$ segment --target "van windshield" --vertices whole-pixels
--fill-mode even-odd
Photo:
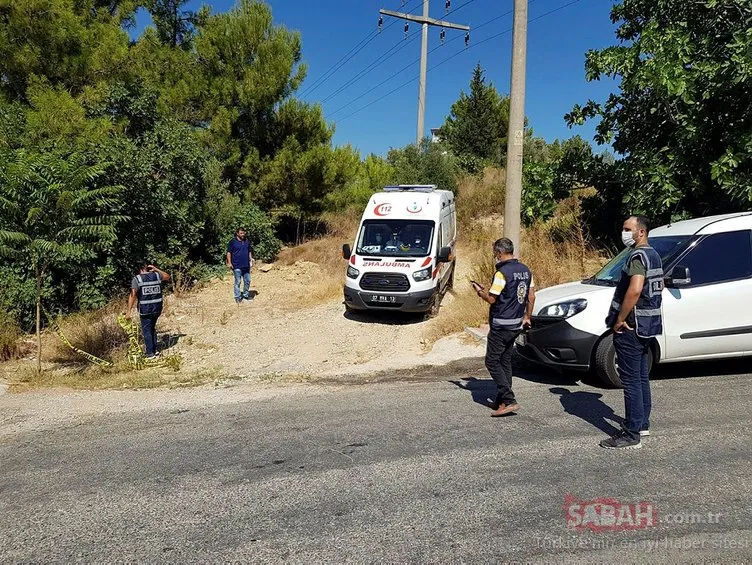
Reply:
[[[358,238],[356,249],[356,253],[360,255],[379,256],[423,257],[429,255],[432,247],[432,240],[434,229],[434,223],[430,221],[396,220],[388,220],[368,220],[363,223]]]
[[[599,284],[611,286],[615,285],[620,278],[623,267],[630,250],[629,248],[624,248],[620,253],[611,260],[593,277],[582,282],[593,284]],[[662,236],[649,238],[649,244],[657,251],[661,258],[664,265],[668,263],[680,252],[684,249],[686,244],[691,238],[691,236]]]

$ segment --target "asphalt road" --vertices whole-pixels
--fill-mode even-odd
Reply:
[[[653,383],[654,403],[653,434],[638,451],[615,452],[596,445],[622,413],[622,391],[600,389],[548,376],[514,380],[522,410],[518,415],[494,420],[480,403],[492,390],[480,362],[411,374],[407,383],[325,386],[306,393],[181,410],[162,406],[135,413],[100,415],[82,424],[7,436],[0,443],[0,562],[382,562],[680,563],[685,562],[743,563],[752,561],[752,467],[750,374],[739,374],[739,367],[721,366],[723,375],[659,379]],[[602,506],[585,505],[600,499]]]

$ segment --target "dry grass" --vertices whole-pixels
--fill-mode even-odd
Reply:
[[[296,300],[296,307],[313,305],[328,301],[342,296],[343,284],[347,262],[343,259],[341,247],[343,242],[342,237],[334,236],[325,236],[304,243],[296,247],[283,249],[278,256],[278,263],[285,266],[290,266],[297,270],[300,280],[306,283],[300,288],[300,295]]]
[[[457,214],[461,222],[486,218],[495,214],[502,215],[504,208],[505,182],[505,170],[501,168],[487,167],[480,175],[463,177],[458,183]]]
[[[178,373],[167,368],[157,368],[132,371],[124,360],[109,368],[93,366],[84,370],[72,370],[68,367],[49,368],[39,373],[31,366],[19,366],[12,372],[6,371],[10,392],[16,393],[44,389],[100,390],[172,388],[189,388],[234,379],[217,370],[212,370],[189,373]]]
[[[60,328],[72,345],[88,353],[105,360],[111,360],[115,357],[125,358],[124,350],[127,344],[127,336],[117,322],[117,314],[125,309],[122,302],[113,302],[104,308],[96,311],[74,314],[67,317],[59,322]],[[50,360],[57,363],[73,365],[87,365],[92,363],[71,349],[55,336],[54,343]]]
[[[7,311],[0,309],[0,362],[16,358],[21,354],[20,342],[22,335],[21,329],[18,325],[17,320]]]

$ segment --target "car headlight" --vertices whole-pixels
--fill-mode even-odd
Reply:
[[[347,276],[354,279],[358,277],[359,275],[359,270],[351,266],[348,266],[347,271]]]
[[[566,319],[582,311],[587,307],[587,299],[577,299],[569,301],[553,304],[542,308],[537,316]]]
[[[423,281],[431,278],[432,268],[430,267],[425,269],[420,270],[412,274],[415,281]]]

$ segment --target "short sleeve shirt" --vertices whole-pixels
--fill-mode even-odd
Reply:
[[[647,270],[641,259],[638,257],[634,257],[630,263],[628,269],[628,274],[630,277],[635,275],[646,276]]]
[[[231,254],[231,263],[234,269],[244,269],[250,267],[250,258],[249,260],[250,247],[249,240],[240,241],[234,236],[231,241],[228,243],[227,252]]]

